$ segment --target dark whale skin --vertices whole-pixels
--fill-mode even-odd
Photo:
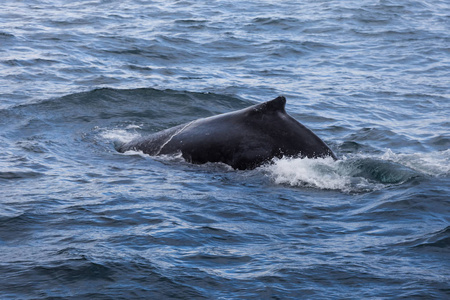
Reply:
[[[286,99],[282,95],[272,100],[237,111],[200,119],[133,140],[120,146],[117,150],[121,152],[132,150],[141,151],[152,156],[162,155],[181,154],[186,161],[197,164],[201,164],[209,162],[222,162],[236,169],[253,169],[271,160],[275,157],[280,158],[284,156],[305,158],[303,157],[314,158],[331,156],[334,160],[336,157],[329,147],[314,133],[286,113],[285,109]]]

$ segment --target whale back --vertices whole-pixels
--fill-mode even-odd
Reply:
[[[119,151],[123,152],[129,150],[140,150],[150,155],[175,154],[180,153],[186,161],[200,164],[208,162],[221,162],[229,165],[236,169],[252,169],[276,157],[290,156],[297,157],[320,157],[331,156],[335,158],[333,153],[324,142],[311,131],[286,113],[285,109],[286,99],[282,95],[275,99],[240,110],[197,120],[171,128],[162,131],[130,142],[122,146]]]

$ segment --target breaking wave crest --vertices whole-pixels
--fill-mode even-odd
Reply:
[[[289,158],[275,159],[272,164],[265,165],[263,168],[275,183],[293,186],[310,187],[322,189],[338,190],[349,193],[368,192],[381,189],[393,185],[402,184],[418,177],[427,176],[449,176],[450,150],[428,153],[396,154],[389,149],[382,156],[373,156],[357,154],[334,161],[331,157],[310,159],[306,158]]]
[[[275,159],[272,164],[263,167],[268,173],[272,180],[277,184],[283,184],[293,186],[306,187],[310,187],[322,189],[339,190],[346,192],[360,192],[369,191],[383,188],[382,184],[378,182],[372,182],[363,176],[355,176],[356,167],[352,167],[353,163],[350,163],[346,160],[335,161],[330,157],[326,158],[289,158]]]

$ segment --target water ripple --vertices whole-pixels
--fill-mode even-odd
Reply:
[[[449,292],[448,238],[449,150],[449,1],[438,0],[338,1],[196,1],[100,0],[84,1],[4,0],[0,14],[0,142],[0,245],[2,256],[0,289],[4,298],[43,299],[50,298],[247,299],[385,298],[447,299]],[[338,156],[340,160],[284,158],[252,171],[235,171],[221,164],[192,165],[177,157],[150,157],[141,153],[117,154],[114,143],[271,99],[280,94],[287,96],[287,112],[321,136]]]

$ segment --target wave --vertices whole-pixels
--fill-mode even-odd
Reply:
[[[134,131],[135,129],[139,129],[142,127],[138,125],[129,125],[125,127],[127,128],[121,129],[100,129],[100,131],[99,135],[102,139],[107,140],[109,140],[115,143],[121,144],[129,142],[134,139],[140,137],[141,137],[141,135]],[[129,131],[133,130],[133,132]]]
[[[434,232],[423,237],[418,239],[411,243],[415,248],[431,247],[447,249],[450,245],[450,226],[447,226],[447,227],[443,229],[436,232]]]
[[[450,172],[449,166],[450,158],[450,150],[427,153],[397,154],[389,149],[384,153],[377,155],[360,154],[349,154],[336,161],[330,157],[324,158],[300,158],[284,157],[280,159],[276,158],[256,170],[256,172],[262,173],[270,178],[275,184],[286,185],[294,187],[308,187],[329,190],[337,190],[347,193],[363,193],[382,189],[394,185],[400,185],[417,178],[430,176],[435,177],[448,176]],[[107,143],[121,144],[141,136],[140,132],[141,126],[136,125],[123,128],[110,129],[106,128],[99,130],[98,137]],[[158,159],[180,162],[180,156],[170,156],[158,157]],[[140,152],[128,152],[124,155],[137,155],[145,157],[150,157]],[[211,168],[211,164],[207,164],[205,168]]]
[[[450,173],[450,149],[443,151],[439,151],[427,153],[399,154],[394,153],[392,150],[388,149],[381,157],[383,160],[390,161],[401,164],[418,172],[432,176],[448,176]]]
[[[32,138],[36,135],[41,144],[61,138],[69,132],[80,132],[83,141],[95,145],[102,144],[109,151],[113,151],[112,144],[123,143],[148,133],[157,131],[197,119],[246,107],[255,103],[226,95],[146,88],[124,90],[104,88],[87,92],[72,94],[58,98],[20,105],[0,110],[0,120],[9,136],[20,136],[24,139],[28,133]],[[350,193],[368,192],[407,182],[417,177],[430,176],[435,177],[448,176],[450,172],[450,150],[408,154],[398,153],[390,149],[380,154],[361,154],[373,152],[362,145],[356,144],[347,137],[347,142],[334,144],[335,152],[343,154],[340,160],[334,162],[331,158],[319,159],[310,159],[288,158],[278,159],[258,169],[275,183],[289,186],[308,187],[330,190],[338,190]],[[40,173],[1,173],[0,177],[4,180],[18,177],[23,178],[40,176]],[[395,142],[394,136],[389,137],[387,131],[372,138],[378,141],[384,139],[391,144]],[[363,131],[354,134],[350,139],[364,142]],[[322,133],[326,140],[333,128],[329,128]],[[69,141],[70,145],[79,147],[75,142]]]
[[[426,250],[430,251],[429,247],[439,251],[440,249],[445,250],[450,246],[450,226],[446,226],[446,227],[439,230],[426,233],[413,237],[415,238],[410,238],[402,242],[391,245],[391,247],[400,246],[404,246],[409,247],[415,249],[420,249],[429,248]]]
[[[9,170],[11,171],[0,171],[0,180],[4,180],[21,179],[33,179],[39,177],[44,176],[44,174],[39,172],[31,171],[25,171],[13,170],[15,171]]]
[[[276,184],[282,184],[291,186],[310,187],[331,190],[338,190],[349,193],[369,192],[394,185],[400,185],[418,177],[429,176],[437,177],[450,175],[450,150],[427,153],[403,154],[396,154],[389,148],[382,156],[373,155],[357,154],[344,157],[336,162],[331,158],[290,158],[274,159],[273,163],[265,165],[263,169]]]
[[[211,93],[206,93],[170,90],[161,90],[150,88],[122,89],[101,88],[85,92],[76,93],[56,98],[51,98],[17,105],[0,109],[0,116],[5,118],[13,114],[15,118],[17,114],[38,114],[41,119],[54,119],[55,115],[62,115],[65,119],[69,117],[75,121],[79,119],[100,120],[124,117],[129,119],[138,118],[147,121],[151,119],[155,120],[171,118],[175,115],[190,118],[201,117],[230,111],[246,107],[255,103],[229,96]]]

